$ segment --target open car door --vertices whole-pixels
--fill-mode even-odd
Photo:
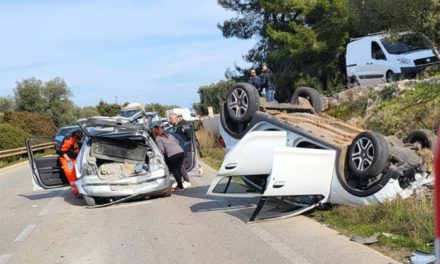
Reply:
[[[208,195],[239,197],[261,197],[260,201],[250,220],[271,218],[278,217],[287,217],[300,214],[315,207],[320,204],[326,202],[330,193],[331,182],[334,171],[336,151],[332,150],[301,148],[287,147],[287,131],[256,131],[247,133],[231,150],[226,156],[218,174],[213,181],[208,191]]]
[[[194,126],[190,123],[183,125],[179,125],[173,129],[173,127],[167,128],[167,132],[171,133],[179,142],[185,154],[183,164],[184,168],[185,166],[186,171],[190,171],[194,169],[198,164],[197,157],[198,159],[197,150],[197,145]]]
[[[27,138],[25,142],[32,176],[33,188],[34,191],[44,189],[51,189],[66,186],[70,186],[60,167],[58,161],[58,155],[53,155],[42,157],[35,157],[34,152],[40,150],[42,145],[45,145],[53,140],[49,138]],[[41,142],[45,142],[44,144]]]

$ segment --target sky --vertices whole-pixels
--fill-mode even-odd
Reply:
[[[12,96],[17,81],[32,77],[45,81],[60,77],[64,79],[73,93],[72,101],[79,106],[96,105],[101,99],[110,103],[139,102],[144,104],[153,103],[190,107],[192,103],[201,101],[197,92],[200,86],[207,85],[223,79],[225,71],[228,67],[233,68],[235,63],[241,66],[249,66],[241,57],[254,45],[253,40],[225,39],[216,25],[236,15],[219,7],[216,0],[121,0],[0,0],[0,96]]]

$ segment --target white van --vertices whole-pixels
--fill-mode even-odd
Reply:
[[[440,64],[440,56],[437,50],[433,46],[431,41],[424,36],[412,33],[402,33],[392,39],[389,34],[379,34],[358,38],[353,40],[347,45],[346,58],[346,66],[348,81],[348,85],[373,85],[381,83],[388,82],[404,77],[413,77],[419,72],[428,66],[435,64]]]

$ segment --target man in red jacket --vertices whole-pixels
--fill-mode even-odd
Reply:
[[[81,145],[81,140],[83,135],[81,131],[78,130],[66,135],[61,145],[60,150],[61,153],[58,159],[61,165],[63,171],[72,188],[71,191],[74,196],[78,195],[78,190],[74,182],[77,180],[75,170],[75,160],[79,152]]]

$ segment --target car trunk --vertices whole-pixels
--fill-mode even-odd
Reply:
[[[144,138],[140,137],[129,139],[98,137],[93,137],[90,150],[91,163],[95,163],[98,170],[98,177],[103,180],[108,181],[115,181],[132,177],[145,176],[150,175],[149,156],[154,155],[154,152],[150,145],[146,143]]]

